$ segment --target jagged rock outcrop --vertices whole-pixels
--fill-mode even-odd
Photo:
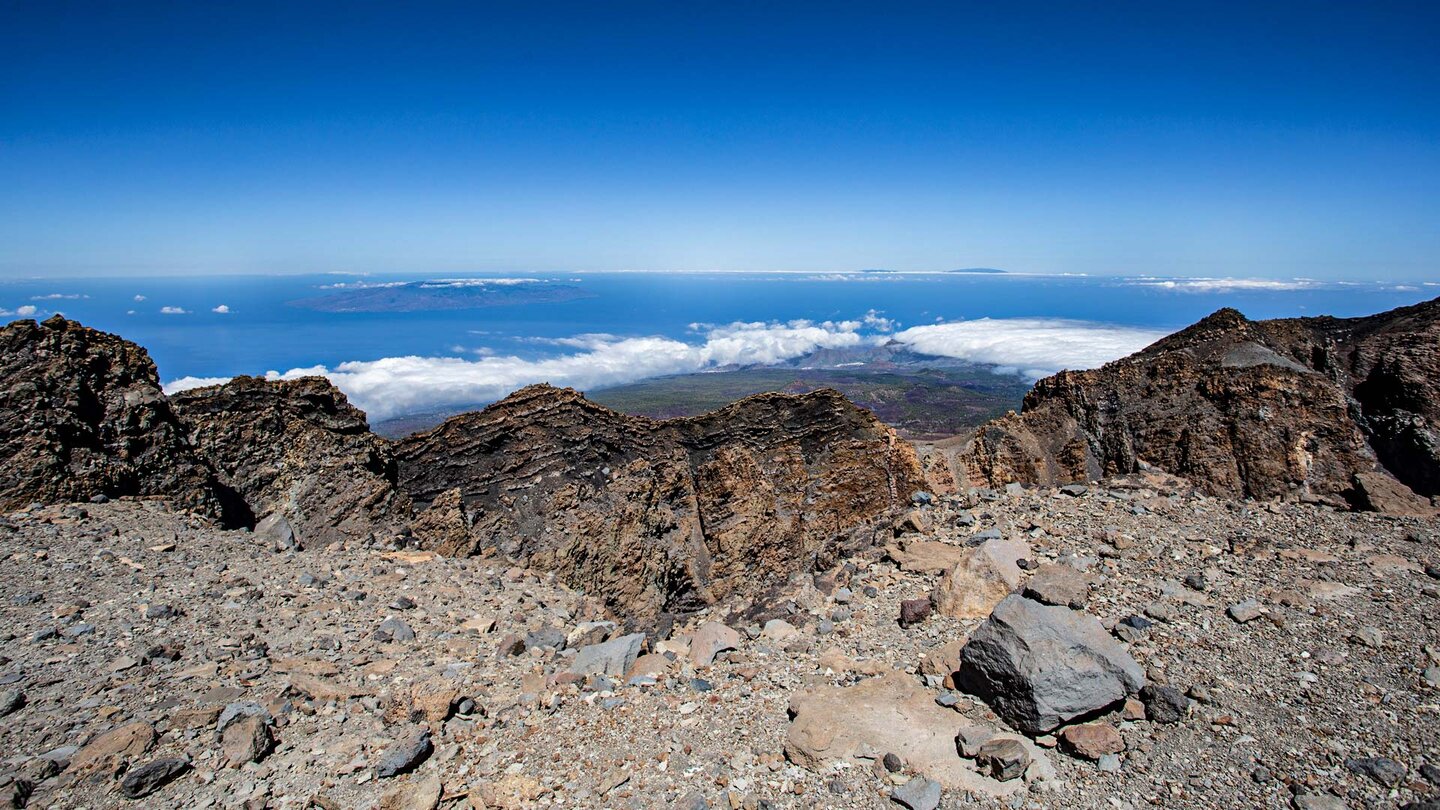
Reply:
[[[1065,483],[1136,471],[1147,463],[1188,479],[1213,495],[1259,498],[1292,497],[1397,512],[1428,512],[1427,498],[1440,495],[1440,301],[1436,300],[1368,317],[1345,319],[1327,317],[1252,322],[1233,309],[1224,309],[1134,355],[1091,371],[1063,372],[1039,381],[1025,399],[1023,410],[988,423],[953,452],[954,470],[959,481],[993,486],[1010,482]]]
[[[0,483],[0,509],[11,510],[31,503],[84,500],[99,494],[109,496],[144,495],[163,496],[182,506],[233,524],[247,521],[246,509],[237,496],[220,483],[187,440],[186,431],[161,390],[156,368],[146,350],[117,336],[93,330],[57,315],[39,324],[32,320],[16,321],[0,329]]]
[[[324,544],[395,529],[409,519],[410,502],[396,487],[398,469],[388,443],[370,432],[364,412],[350,405],[345,395],[324,378],[312,377],[277,382],[241,375],[222,385],[180,392],[171,397],[172,406],[188,428],[190,440],[223,481],[242,496],[258,519],[277,513],[284,517],[302,545]]]
[[[600,596],[630,621],[644,624],[687,613],[736,593],[751,593],[829,557],[846,537],[872,543],[871,523],[903,502],[923,481],[913,450],[882,423],[832,390],[803,395],[770,394],[752,397],[705,416],[661,421],[623,415],[590,402],[574,390],[531,385],[481,412],[462,415],[397,445],[401,488],[419,504],[446,511],[434,524],[453,528],[470,523],[463,540],[441,540],[437,550],[462,555],[494,551],[537,568],[556,571],[567,583]],[[459,488],[466,513],[463,520],[455,518],[451,492]]]

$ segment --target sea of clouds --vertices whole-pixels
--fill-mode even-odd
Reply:
[[[475,358],[405,356],[267,372],[270,379],[291,379],[312,375],[326,376],[373,419],[380,420],[409,413],[497,400],[520,387],[539,382],[590,390],[666,375],[779,363],[822,350],[895,342],[919,353],[993,365],[1034,379],[1062,369],[1091,368],[1138,350],[1164,335],[1158,331],[1077,321],[1046,319],[980,319],[914,327],[894,332],[896,324],[873,311],[857,319],[840,321],[740,322],[722,325],[692,324],[690,340],[661,336],[631,337],[597,334],[534,341],[566,349],[565,353],[537,359],[492,354]],[[223,382],[228,378],[185,377],[166,384],[167,393]]]

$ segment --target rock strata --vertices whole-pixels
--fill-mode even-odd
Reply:
[[[459,491],[465,515],[447,519],[435,549],[450,556],[497,552],[534,568],[555,571],[565,582],[599,595],[631,622],[651,625],[663,616],[687,614],[735,594],[752,593],[833,558],[846,543],[874,543],[874,523],[901,507],[913,492],[924,488],[915,452],[879,421],[831,390],[802,395],[769,394],[752,397],[705,416],[661,421],[623,415],[590,402],[573,390],[533,385],[478,413],[457,416],[433,430],[403,440],[397,448],[401,487],[422,508],[441,503],[455,515],[454,490]]]
[[[284,518],[289,543],[320,544],[365,537],[397,527],[409,518],[409,500],[396,489],[398,469],[388,443],[370,432],[364,413],[350,405],[344,395],[324,378],[310,377],[287,381],[272,381],[242,376],[222,385],[184,391],[171,397],[172,405],[187,428],[194,446],[227,486],[240,494],[258,519]]]

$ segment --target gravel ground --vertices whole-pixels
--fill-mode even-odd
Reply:
[[[0,521],[0,796],[36,807],[735,807],[884,807],[909,773],[862,760],[809,770],[785,757],[791,698],[808,687],[848,685],[889,669],[926,683],[919,664],[981,623],[937,616],[902,630],[899,603],[928,594],[940,575],[903,571],[877,549],[827,576],[804,576],[763,604],[726,606],[682,629],[716,618],[741,631],[741,643],[705,667],[691,662],[682,643],[651,638],[644,664],[654,681],[569,676],[576,649],[610,633],[601,604],[546,577],[485,559],[456,560],[413,551],[341,546],[281,552],[153,501],[127,501],[27,509]],[[1035,563],[1064,560],[1088,573],[1094,586],[1085,609],[1108,627],[1133,614],[1154,622],[1128,648],[1154,683],[1175,685],[1196,700],[1180,723],[1164,724],[1105,715],[1126,743],[1115,770],[1049,750],[1056,777],[1001,799],[946,792],[940,806],[1092,808],[1161,807],[1287,807],[1327,795],[1336,807],[1394,807],[1432,796],[1440,755],[1435,728],[1440,647],[1432,611],[1440,598],[1436,524],[1294,504],[1241,504],[1195,495],[1172,482],[1124,481],[1070,496],[1050,489],[938,500],[920,510],[924,538],[960,547],[982,529],[1026,540]],[[976,722],[999,723],[981,701],[960,696],[954,710]],[[799,630],[789,639],[758,632],[768,618],[782,618]],[[1226,608],[1253,599],[1260,615],[1242,624]],[[431,750],[410,758],[401,750],[428,728]],[[168,783],[146,764],[180,759]]]

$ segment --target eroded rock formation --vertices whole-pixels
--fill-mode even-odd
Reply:
[[[190,438],[202,458],[214,468],[223,482],[241,494],[258,519],[276,513],[283,515],[304,545],[359,538],[403,525],[410,513],[409,500],[396,489],[397,467],[388,443],[370,432],[364,413],[351,405],[344,394],[323,378],[311,377],[288,381],[272,381],[242,376],[222,385],[181,392],[170,401],[189,431]]]
[[[1440,495],[1440,301],[1436,300],[1368,317],[1343,319],[1329,317],[1255,321],[1226,308],[1134,355],[1091,371],[1064,372],[1039,381],[1025,400],[1023,411],[988,423],[952,453],[953,469],[959,481],[993,486],[1009,482],[1064,483],[1133,472],[1147,463],[1188,479],[1213,495],[1259,498],[1290,497],[1399,512],[1430,510],[1424,499]]]
[[[769,394],[752,397],[705,416],[661,421],[623,415],[592,403],[573,390],[533,385],[480,412],[463,415],[398,444],[402,489],[419,504],[442,510],[444,516],[416,521],[417,537],[447,554],[475,554],[491,549],[533,567],[556,571],[567,583],[599,595],[629,620],[644,624],[700,608],[737,592],[751,593],[832,556],[847,537],[869,543],[874,519],[885,515],[924,484],[913,450],[878,420],[831,390],[802,395]],[[458,489],[465,515],[456,516],[453,491]],[[427,524],[445,528],[430,538],[421,529]]]
[[[153,495],[167,497],[177,504],[232,523],[245,521],[245,505],[221,484],[187,441],[186,432],[160,388],[156,367],[145,349],[116,336],[93,330],[57,315],[39,324],[32,320],[16,321],[0,329],[0,469],[0,509],[11,510],[33,502],[82,501],[95,496]]]

